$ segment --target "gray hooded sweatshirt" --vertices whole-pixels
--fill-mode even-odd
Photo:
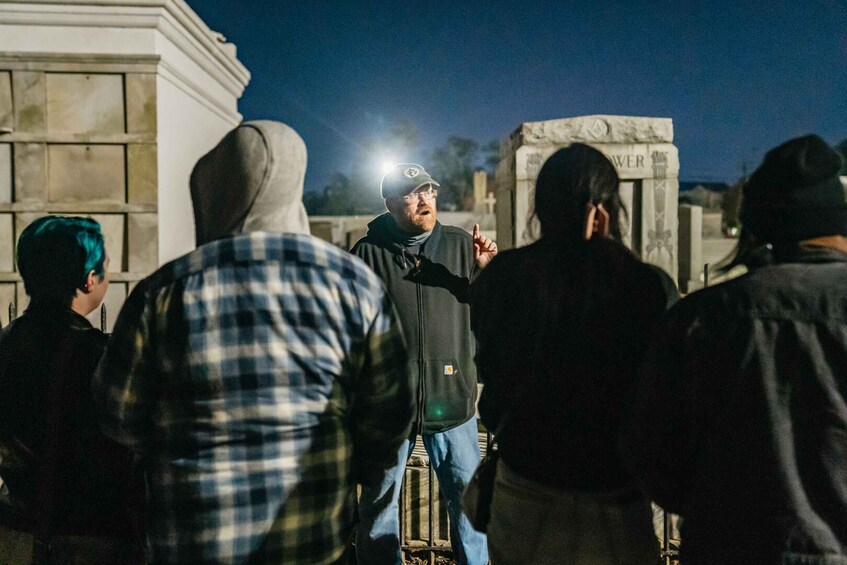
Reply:
[[[191,175],[190,188],[194,209],[196,242],[198,246],[228,236],[258,231],[309,234],[308,218],[302,202],[303,186],[307,156],[305,142],[291,127],[279,122],[260,120],[244,122],[225,136],[220,143],[198,161]]]

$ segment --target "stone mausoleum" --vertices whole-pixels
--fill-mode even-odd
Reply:
[[[540,237],[537,221],[533,217],[535,182],[545,160],[557,150],[576,142],[588,144],[603,152],[614,165],[621,179],[620,191],[629,219],[626,223],[625,242],[644,260],[662,267],[676,281],[678,264],[678,232],[677,213],[679,161],[677,148],[673,144],[672,119],[625,116],[594,115],[562,119],[524,123],[501,144],[501,153],[495,176],[497,242],[501,249],[522,246]]]
[[[0,324],[8,323],[7,305],[15,302],[19,313],[28,303],[14,261],[14,244],[22,230],[35,218],[51,213],[91,216],[102,224],[111,261],[111,283],[106,299],[111,324],[132,285],[162,264],[194,248],[194,236],[188,180],[193,163],[242,119],[236,105],[251,75],[236,57],[235,47],[207,27],[183,0],[33,0],[25,2],[0,1]]]

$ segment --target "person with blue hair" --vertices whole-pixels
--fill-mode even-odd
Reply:
[[[84,318],[101,304],[108,288],[108,255],[98,222],[80,217],[46,216],[36,220],[22,232],[17,244],[17,265],[31,301],[24,314],[0,332],[0,471],[4,487],[0,495],[0,562],[52,563],[59,562],[110,563],[136,563],[142,558],[137,512],[144,493],[139,479],[133,473],[132,454],[100,433],[90,389],[91,377],[105,348],[107,337]]]

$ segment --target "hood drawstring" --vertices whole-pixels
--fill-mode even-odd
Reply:
[[[394,253],[396,262],[400,267],[405,269],[410,267],[409,262],[411,262],[411,266],[413,269],[413,276],[419,272],[422,263],[419,257],[409,252],[405,246],[397,244]]]

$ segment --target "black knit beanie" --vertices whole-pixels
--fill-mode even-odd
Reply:
[[[832,235],[847,235],[847,204],[844,191],[838,175],[842,162],[841,156],[817,135],[809,135],[790,140],[768,152],[763,162],[752,175],[743,188],[741,222],[759,241],[779,244]]]

